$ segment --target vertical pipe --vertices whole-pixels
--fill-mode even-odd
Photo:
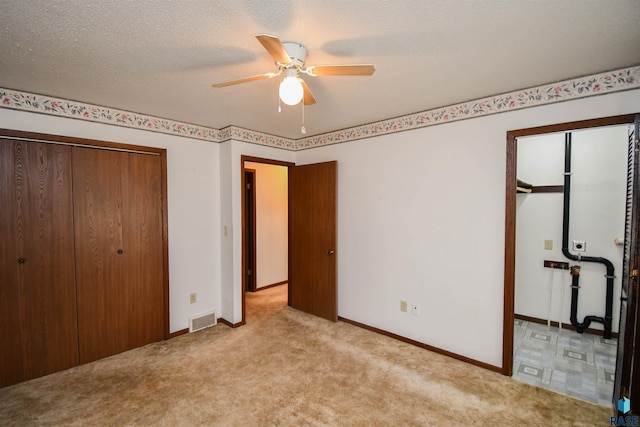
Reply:
[[[570,253],[568,248],[569,234],[570,203],[571,183],[571,152],[572,148],[571,133],[565,133],[565,161],[564,182],[563,205],[563,218],[562,251],[563,255],[569,259],[580,262],[591,262],[603,264],[606,268],[606,288],[605,317],[591,316],[586,316],[581,324],[577,319],[577,305],[579,286],[579,268],[576,275],[572,272],[573,278],[572,285],[571,322],[578,332],[581,333],[594,321],[604,324],[604,339],[611,339],[612,331],[613,280],[615,273],[614,267],[611,261],[601,257],[579,256]]]

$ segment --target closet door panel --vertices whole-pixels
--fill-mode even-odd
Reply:
[[[76,250],[76,270],[80,363],[86,363],[124,351],[128,349],[126,332],[127,324],[127,309],[122,302],[128,300],[127,289],[122,285],[124,274],[125,253],[122,243],[122,201],[120,173],[122,158],[125,154],[121,152],[74,147],[73,154],[75,238]]]
[[[75,295],[73,224],[73,210],[71,192],[71,152],[68,146],[19,141],[2,145],[12,145],[12,153],[8,156],[13,162],[12,196],[6,200],[5,211],[13,210],[2,223],[15,243],[15,251],[6,259],[11,272],[17,265],[17,274],[7,279],[17,284],[19,297],[16,305],[15,292],[8,296],[14,305],[8,309],[19,321],[19,333],[21,345],[9,349],[22,357],[22,368],[24,379],[34,378],[74,366],[78,363],[76,303]]]
[[[15,196],[14,151],[14,145],[13,141],[0,140],[0,207],[0,251],[0,387],[16,383],[26,379],[24,371],[22,352],[22,337],[20,325],[20,297],[18,273],[18,256],[16,244],[17,234],[14,204]]]
[[[16,143],[16,183],[19,257],[25,261],[19,264],[23,337],[23,352],[25,356],[25,367],[30,379],[78,365],[73,226],[71,151],[69,146],[28,142]]]
[[[74,180],[76,259],[80,361],[85,363],[163,339],[164,329],[164,271],[163,267],[161,161],[160,156],[83,148],[74,148]]]
[[[128,153],[122,169],[123,215],[123,233],[125,256],[125,280],[127,286],[128,340],[129,347],[134,348],[163,339],[164,329],[163,260],[161,178],[161,161],[160,156]]]

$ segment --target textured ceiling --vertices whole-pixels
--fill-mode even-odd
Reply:
[[[640,64],[640,3],[636,0],[600,1],[568,0],[459,1],[455,0],[384,1],[204,0],[63,1],[6,0],[0,1],[0,87],[59,97],[220,129],[231,125],[293,139],[301,138],[302,106],[284,107],[278,114],[277,78],[214,90],[210,84],[276,70],[274,62],[253,35],[260,33],[275,34],[283,41],[297,41],[309,49],[307,64],[373,63],[377,70],[372,77],[304,77],[318,103],[304,108],[306,130],[310,136],[496,94]]]

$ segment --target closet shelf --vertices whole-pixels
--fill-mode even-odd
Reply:
[[[534,186],[523,181],[518,179],[516,189],[518,193],[522,193],[526,194],[533,193],[563,193],[564,189],[563,185]]]

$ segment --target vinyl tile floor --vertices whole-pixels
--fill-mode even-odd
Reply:
[[[550,328],[546,325],[516,319],[514,327],[514,355],[513,378],[520,381],[604,406],[611,406],[613,392],[617,347],[617,339],[606,340],[601,336],[586,333],[580,334],[574,331],[555,327]]]

